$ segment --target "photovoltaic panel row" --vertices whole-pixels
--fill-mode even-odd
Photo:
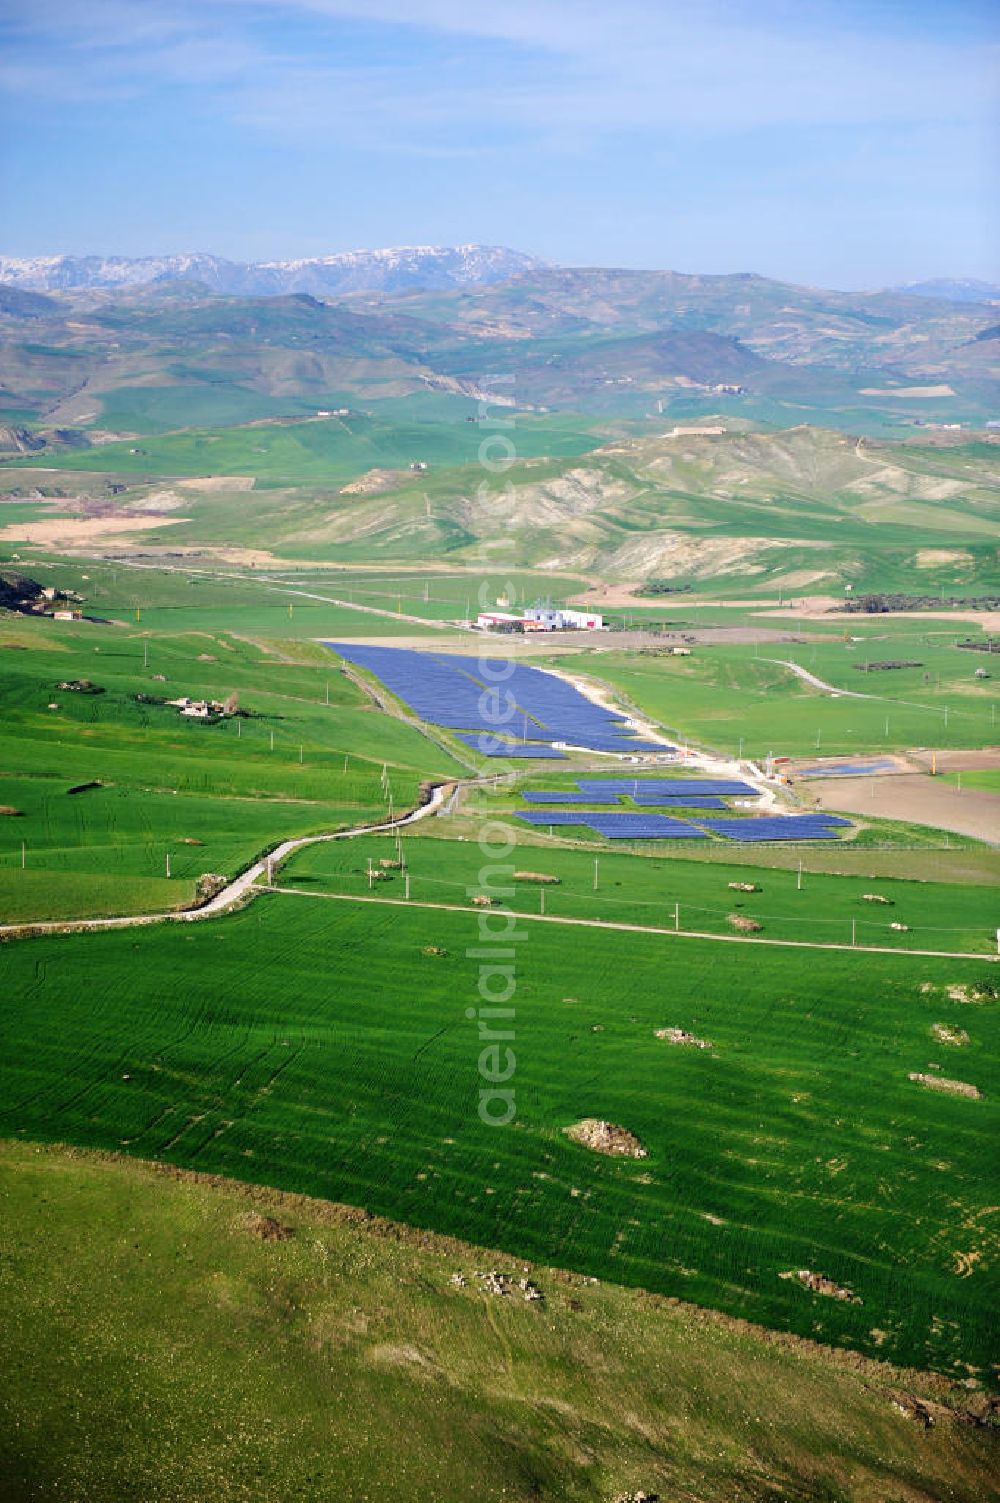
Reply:
[[[567,755],[548,744],[540,743],[519,743],[499,742],[490,731],[489,732],[459,733],[457,738],[477,750],[482,756],[501,758],[537,758],[549,760],[567,760]]]
[[[570,805],[575,804],[592,806],[603,803],[614,805],[619,803],[619,797],[611,794],[605,798],[578,791],[554,790],[552,791],[526,792],[521,795],[527,802],[535,804]]]
[[[727,805],[721,797],[701,795],[652,794],[639,792],[630,796],[639,807],[710,809],[726,810]],[[597,795],[584,795],[595,802]]]
[[[632,778],[581,778],[576,781],[582,791],[614,791],[633,795],[637,793],[659,791],[672,795],[739,796],[756,796],[759,792],[745,781],[732,779],[685,778],[652,775]]]
[[[682,821],[664,816],[636,814],[630,812],[606,813],[560,810],[555,809],[523,811],[518,813],[517,818],[536,827],[563,825],[586,827],[609,839],[705,839],[702,831]]]
[[[850,821],[834,816],[818,816],[811,814],[774,816],[736,820],[714,819],[700,819],[699,823],[704,830],[742,843],[758,843],[794,840],[834,839],[838,828],[850,825]]]

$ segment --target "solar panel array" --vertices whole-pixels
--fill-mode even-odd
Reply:
[[[704,796],[757,796],[759,791],[743,780],[711,778],[680,778],[667,775],[647,776],[642,777],[577,779],[577,785],[581,790],[589,792],[608,792],[625,793],[634,796],[636,792],[661,792],[674,796],[689,795]]]
[[[845,762],[798,769],[798,776],[814,778],[830,776],[860,776],[894,770],[896,764],[889,757],[866,762]]]
[[[474,748],[486,757],[511,758],[538,758],[550,760],[568,760],[566,753],[558,750],[549,744],[525,742],[501,742],[490,732],[478,732],[476,733],[458,733],[457,738]]]
[[[662,815],[627,812],[579,812],[553,809],[522,811],[515,817],[534,826],[574,825],[587,827],[608,839],[705,839],[703,832],[691,824]]]
[[[743,843],[759,843],[795,840],[836,839],[836,828],[850,825],[850,821],[831,815],[809,813],[796,815],[770,816],[742,819],[702,819],[698,821],[704,830]]]
[[[626,753],[647,750],[663,751],[671,748],[635,738],[623,717],[590,701],[570,684],[552,674],[508,660],[433,653],[414,650],[328,642],[342,658],[373,673],[423,720],[456,731],[485,731],[491,738],[502,732],[522,742],[563,743],[582,748]],[[486,755],[517,755],[504,749]]]
[[[604,798],[579,791],[554,790],[550,791],[525,792],[521,795],[527,802],[537,804],[552,804],[557,805],[578,804],[590,806],[603,804],[614,805],[619,803],[619,796],[613,795]]]
[[[636,804],[641,807],[655,807],[697,809],[716,809],[723,810],[727,807],[725,802],[721,797],[688,794],[682,795],[670,793],[646,793],[640,792],[631,796]]]

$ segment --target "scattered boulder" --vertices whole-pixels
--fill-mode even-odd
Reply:
[[[678,1027],[669,1027],[656,1030],[656,1037],[676,1045],[683,1045],[695,1047],[701,1049],[709,1049],[713,1047],[711,1041],[702,1039]]]
[[[425,956],[432,957],[446,957],[449,953],[445,948],[435,945],[423,946],[421,953]]]
[[[490,897],[485,895],[478,895],[472,898],[473,906],[483,908],[492,906],[494,900]]]
[[[197,878],[195,904],[202,904],[208,902],[220,892],[226,885],[228,879],[224,875],[216,873],[205,873]]]
[[[883,895],[875,893],[864,893],[862,896],[862,901],[882,905],[893,906],[895,901]]]
[[[945,1044],[955,1046],[962,1046],[969,1043],[969,1034],[964,1030],[949,1024],[935,1023],[930,1030],[933,1037],[938,1041]]]
[[[751,933],[760,932],[763,926],[759,921],[747,916],[733,913],[728,915],[727,921],[732,928],[741,933]]]
[[[587,1118],[564,1129],[565,1133],[574,1141],[597,1152],[612,1156],[630,1157],[636,1159],[648,1157],[648,1152],[637,1137],[625,1128],[601,1119]]]
[[[60,691],[75,692],[91,695],[103,694],[106,689],[85,678],[57,682],[56,686]]]
[[[552,884],[557,885],[561,883],[561,878],[555,875],[525,870],[527,871],[515,871],[513,875],[516,881],[528,882],[538,884]]]
[[[0,805],[0,817],[23,817],[24,811],[13,806],[5,805]]]
[[[910,932],[910,926],[904,923],[897,921],[892,921],[889,926],[891,930],[898,932]]]
[[[823,1275],[808,1269],[799,1269],[781,1273],[779,1277],[783,1279],[795,1279],[812,1292],[844,1302],[862,1304],[863,1300],[847,1287],[840,1285]]]
[[[733,890],[749,893],[760,892],[762,889],[758,884],[750,882],[738,881],[732,881],[728,883],[728,887]]]
[[[971,1084],[934,1075],[917,1072],[910,1072],[907,1078],[929,1089],[973,1099],[981,1099],[982,1094],[978,1088]]]

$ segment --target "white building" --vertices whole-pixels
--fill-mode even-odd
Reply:
[[[602,630],[604,625],[602,616],[594,612],[544,606],[537,606],[526,609],[524,613],[525,619],[539,623],[546,630]]]

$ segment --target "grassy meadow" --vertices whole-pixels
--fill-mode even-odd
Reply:
[[[690,860],[676,847],[667,855],[636,855],[536,843],[517,850],[516,868],[559,879],[542,885],[530,876],[515,881],[503,900],[514,912],[668,928],[677,921],[683,930],[732,935],[731,915],[739,914],[759,921],[762,935],[774,939],[890,947],[996,953],[996,930],[1000,922],[1000,901],[995,884],[950,884],[924,879],[881,879],[877,891],[887,904],[867,902],[862,894],[873,892],[871,877],[777,869],[748,871],[742,862],[727,863],[725,851],[713,862]],[[480,878],[483,859],[476,842],[416,834],[402,838],[406,870],[387,870],[371,887],[368,868],[395,857],[395,841],[388,837],[360,837],[349,842],[309,847],[297,852],[280,870],[280,884],[309,892],[404,898],[408,876],[410,901],[467,907],[471,897],[487,891]],[[731,890],[729,884],[751,879],[759,890],[752,893]],[[520,841],[521,827],[504,813],[513,835]],[[908,933],[891,930],[893,920],[907,924]]]
[[[463,770],[437,741],[374,708],[363,692],[341,674],[333,655],[312,641],[237,633],[223,606],[198,616],[170,603],[171,585],[160,583],[161,605],[141,608],[139,623],[123,614],[113,625],[9,618],[0,622],[0,807],[0,920],[6,922],[149,910],[188,903],[203,872],[232,875],[266,847],[287,836],[349,827],[384,816],[388,808],[381,781],[384,765],[396,808],[416,804],[421,780]],[[161,699],[181,697],[223,699],[234,693],[244,714],[213,724],[187,719],[167,704],[137,702],[137,693]],[[84,678],[101,687],[99,695],[57,688]]]
[[[327,1203],[165,1172],[112,1156],[8,1143],[0,1145],[0,1292],[6,1313],[0,1343],[6,1372],[18,1374],[0,1409],[0,1488],[10,1503],[41,1503],[57,1496],[109,1503],[144,1495],[193,1503],[241,1503],[250,1498],[338,1500],[373,1496],[388,1468],[396,1503],[490,1503],[546,1495],[571,1503],[603,1503],[628,1488],[718,1503],[904,1496],[982,1503],[990,1497],[991,1436],[952,1417],[976,1403],[966,1389],[876,1364],[851,1364],[807,1344],[784,1342],[682,1305],[544,1267],[531,1270],[545,1300],[532,1303],[486,1294],[474,1271],[494,1265],[520,1276],[521,1264],[462,1244],[351,1215]],[[899,1406],[918,1397],[938,1421],[927,1430]],[[287,1239],[261,1240],[268,1217]]]
[[[211,923],[18,940],[0,946],[3,996],[0,1135],[104,1148],[342,1201],[503,1251],[660,1292],[837,1345],[988,1383],[995,1290],[988,1228],[998,1192],[988,1168],[997,1107],[997,1006],[955,999],[997,979],[989,962],[830,952],[787,950],[533,923],[516,946],[516,1121],[501,1129],[479,1119],[479,1032],[465,1010],[476,1003],[481,916],[270,893],[241,913]],[[627,1126],[649,1151],[645,1161],[604,1158],[567,1140],[562,1129],[591,1115]],[[854,1292],[858,1303],[815,1296],[780,1274],[808,1267]],[[938,1071],[978,1087],[980,1100],[926,1089],[907,1076]],[[709,1050],[673,1046],[655,1034],[662,1027],[681,1027],[713,1043]],[[962,1028],[969,1042],[954,1048],[932,1037],[935,1023]]]

